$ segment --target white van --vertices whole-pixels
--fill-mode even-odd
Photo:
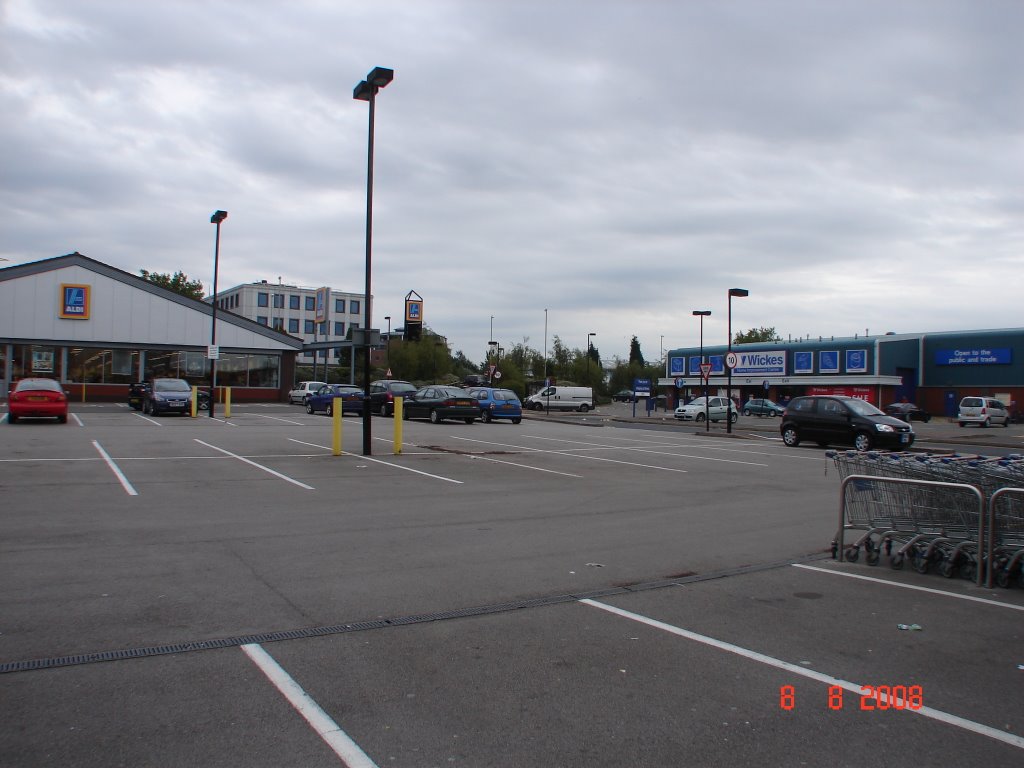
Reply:
[[[594,407],[593,390],[589,387],[550,386],[537,393],[528,397],[523,406],[535,410],[553,409],[564,410],[576,410],[582,412],[586,412]]]

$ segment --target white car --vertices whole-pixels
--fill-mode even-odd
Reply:
[[[321,386],[325,386],[326,383],[321,381],[303,381],[297,383],[293,389],[289,393],[289,403],[293,404],[298,403],[305,405],[309,397],[317,392]]]
[[[734,403],[725,397],[699,397],[689,403],[676,408],[674,415],[676,419],[704,422],[707,417],[713,422],[717,422],[728,417],[732,423],[736,423],[738,416],[738,411]]]
[[[969,424],[978,424],[983,427],[988,427],[993,424],[1000,424],[1004,427],[1009,427],[1010,417],[1007,407],[1000,401],[993,398],[977,396],[979,397],[964,397],[959,404],[958,417],[959,426],[963,427]]]

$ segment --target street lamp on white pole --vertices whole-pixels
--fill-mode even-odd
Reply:
[[[731,356],[732,348],[731,315],[731,302],[733,297],[747,297],[749,293],[748,289],[734,288],[728,289],[728,352]],[[727,364],[728,373],[727,378],[727,397],[728,403],[727,420],[727,433],[731,434],[732,430],[732,399],[731,380],[732,366]]]
[[[209,221],[216,225],[214,273],[213,286],[210,354],[212,354],[216,345],[216,322],[218,301],[217,296],[218,286],[220,232],[221,224],[227,217],[228,213],[222,210],[216,210]],[[216,357],[210,357],[210,384],[209,415],[212,419],[215,414]]]

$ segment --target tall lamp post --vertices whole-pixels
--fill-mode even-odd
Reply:
[[[391,327],[391,316],[386,316],[384,318],[387,322],[386,356],[386,368],[390,374],[390,349]]]
[[[367,75],[366,80],[360,81],[354,89],[353,99],[367,101],[369,105],[367,177],[365,254],[365,291],[364,295],[363,352],[364,371],[363,436],[362,455],[372,455],[371,439],[370,384],[371,277],[373,173],[375,98],[378,91],[389,84],[393,79],[395,72],[391,69],[376,67]]]
[[[693,310],[691,315],[700,317],[700,363],[704,364],[703,343],[703,318],[712,314],[711,310]],[[705,401],[705,418],[706,432],[710,431],[709,411],[708,390],[708,379],[704,376],[703,369],[700,375],[704,382],[703,389],[703,394]]]
[[[591,332],[587,336],[587,376],[587,385],[591,387],[590,374],[590,364],[592,352],[591,338],[598,334]],[[590,402],[593,404],[593,397]]]
[[[210,221],[216,226],[212,310],[211,335],[210,349],[216,346],[216,324],[218,300],[217,296],[218,288],[219,254],[220,235],[221,223],[227,218],[228,212],[221,210],[217,210],[212,215]],[[216,361],[215,357],[210,358],[210,384],[209,415],[212,419],[215,415]]]
[[[749,293],[748,289],[734,288],[728,289],[728,354],[732,352],[731,312],[731,302],[733,297],[747,297]],[[732,430],[732,401],[731,378],[732,366],[727,365],[728,370],[727,381],[727,398],[729,404],[727,414],[727,433],[731,434]]]

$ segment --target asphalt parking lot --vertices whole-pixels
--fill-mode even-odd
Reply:
[[[4,498],[0,562],[0,765],[422,766],[841,765],[957,762],[1013,764],[1024,751],[1023,590],[982,590],[965,581],[832,561],[827,554],[835,526],[839,479],[819,448],[786,449],[764,420],[741,420],[732,439],[630,412],[628,405],[611,406],[585,416],[527,418],[520,425],[405,422],[401,455],[393,454],[393,419],[373,418],[373,456],[361,456],[361,419],[344,418],[344,455],[331,454],[331,420],[289,405],[236,406],[231,419],[150,418],[118,405],[78,404],[67,424],[0,423],[0,488]],[[997,433],[1011,448],[1018,426]]]

